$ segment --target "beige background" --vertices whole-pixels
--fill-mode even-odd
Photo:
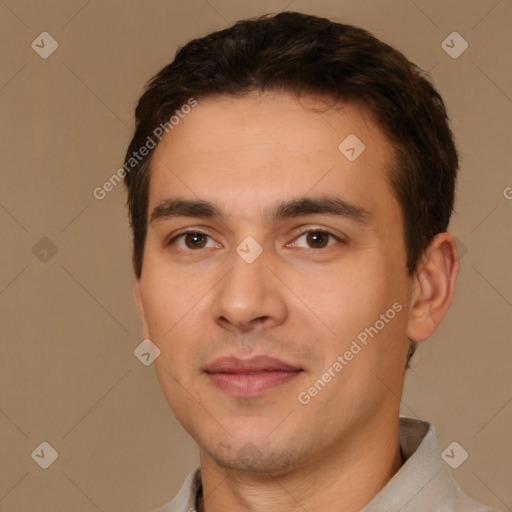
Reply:
[[[511,0],[319,1],[150,0],[68,0],[64,1],[0,0],[0,76],[1,154],[0,224],[2,239],[0,274],[0,436],[0,511],[5,512],[109,511],[146,512],[172,497],[198,460],[195,446],[168,410],[151,367],[145,367],[132,354],[139,341],[139,323],[132,300],[131,247],[122,186],[118,186],[101,201],[91,195],[120,165],[132,131],[134,107],[146,80],[171,60],[178,45],[247,16],[284,10],[303,11],[362,26],[399,49],[432,75],[449,108],[462,159],[457,205],[451,228],[460,242],[462,261],[455,301],[445,323],[417,354],[403,396],[403,414],[428,419],[436,425],[442,450],[456,440],[470,455],[454,474],[461,487],[475,498],[505,511],[512,508],[512,389],[510,365],[512,346],[512,274],[510,270],[512,241],[512,166],[510,157],[512,116],[512,4]],[[30,455],[43,440],[51,444],[60,455],[48,469],[41,469]],[[48,31],[60,46],[48,59],[42,59],[30,46],[42,31]],[[441,42],[455,30],[470,44],[468,50],[455,60],[442,49]],[[48,242],[47,237],[58,251],[53,256]]]

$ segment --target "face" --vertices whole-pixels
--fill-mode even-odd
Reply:
[[[349,104],[318,112],[308,107],[326,106],[318,97],[299,100],[287,94],[274,93],[237,99],[224,97],[202,101],[163,138],[153,154],[149,196],[148,227],[142,275],[135,286],[135,297],[142,320],[143,332],[162,351],[154,363],[162,390],[178,420],[200,446],[201,454],[222,467],[278,474],[322,459],[334,449],[347,450],[358,436],[363,436],[398,414],[408,343],[406,336],[411,279],[407,275],[402,215],[387,178],[393,159],[390,144],[363,108]]]

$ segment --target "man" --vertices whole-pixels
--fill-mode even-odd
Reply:
[[[424,421],[398,417],[405,370],[417,343],[430,337],[445,315],[452,300],[459,264],[453,236],[446,232],[453,206],[458,159],[442,99],[418,68],[398,52],[358,28],[299,13],[288,12],[245,21],[187,44],[148,85],[136,108],[136,131],[128,150],[124,167],[134,244],[135,299],[142,322],[142,335],[158,357],[153,362],[164,394],[177,419],[199,445],[201,466],[189,475],[178,496],[159,511],[309,511],[490,511],[462,494],[440,456],[433,426]]]

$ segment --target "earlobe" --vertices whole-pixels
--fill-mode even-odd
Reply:
[[[455,242],[452,235],[446,232],[439,234],[433,239],[419,265],[412,284],[409,311],[409,320],[407,330],[407,337],[415,342],[423,341],[432,335],[445,316],[453,299],[455,284],[459,268],[459,261]]]
[[[137,279],[135,283],[133,293],[134,301],[138,311],[141,324],[141,332],[143,339],[149,338],[149,331],[144,311],[144,309],[141,290],[140,279]]]

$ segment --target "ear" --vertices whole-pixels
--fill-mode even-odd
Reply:
[[[144,311],[141,289],[140,279],[137,279],[134,286],[134,290],[133,295],[135,304],[137,308],[141,322],[141,332],[143,339],[150,339],[148,325]]]
[[[432,335],[445,316],[453,299],[455,284],[460,265],[455,240],[450,233],[445,232],[437,235],[432,241],[421,260],[412,282],[410,295],[409,316],[407,331],[407,337],[415,342],[423,341]]]

